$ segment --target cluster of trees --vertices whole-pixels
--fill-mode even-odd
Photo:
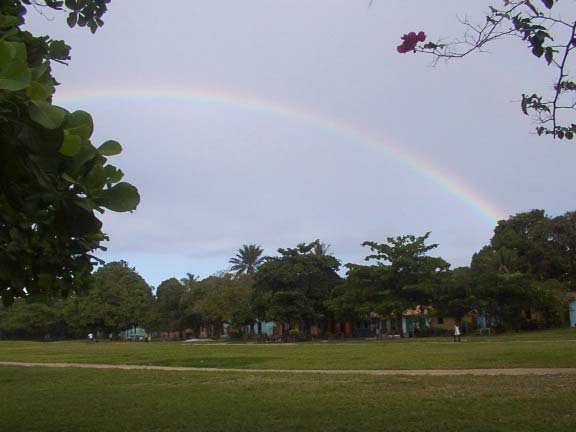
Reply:
[[[550,326],[562,325],[566,319],[568,294],[576,290],[576,211],[550,219],[542,210],[533,210],[499,222],[490,243],[473,256],[471,266],[452,269],[444,259],[429,255],[438,245],[427,243],[429,233],[422,236],[407,235],[387,239],[386,243],[366,242],[362,244],[372,252],[366,257],[367,265],[347,264],[346,278],[339,275],[341,262],[328,251],[329,247],[318,240],[278,251],[278,256],[262,257],[263,250],[255,245],[245,245],[231,261],[234,271],[211,276],[201,280],[191,274],[180,280],[172,278],[163,282],[154,290],[125,262],[112,262],[98,269],[92,279],[92,287],[85,292],[47,303],[31,303],[19,298],[10,308],[0,309],[0,334],[6,337],[42,337],[47,334],[71,337],[83,337],[91,330],[113,335],[132,326],[143,326],[149,330],[183,332],[188,329],[198,336],[202,327],[209,336],[220,336],[224,322],[237,329],[256,328],[261,321],[275,321],[294,325],[304,323],[306,328],[329,321],[352,321],[364,319],[374,312],[385,318],[399,318],[407,310],[426,311],[427,315],[449,316],[460,319],[475,310],[505,329],[516,329],[535,324]]]
[[[517,329],[523,326],[539,325],[556,326],[566,321],[568,293],[576,289],[576,213],[572,212],[553,218],[548,218],[543,210],[532,210],[499,222],[490,243],[473,256],[471,266],[451,269],[443,259],[426,255],[435,245],[425,246],[427,235],[422,237],[405,236],[388,240],[389,244],[364,243],[375,253],[366,260],[376,260],[376,264],[368,266],[348,265],[348,276],[345,283],[335,289],[336,295],[332,301],[333,310],[343,318],[351,319],[369,311],[374,311],[384,316],[397,316],[407,309],[430,305],[437,315],[454,317],[459,320],[472,311],[481,313],[504,328]]]
[[[148,323],[151,305],[155,302],[152,289],[141,276],[124,261],[108,263],[96,271],[91,279],[91,285],[80,294],[74,294],[65,299],[55,299],[44,302],[35,301],[31,302],[24,299],[17,299],[10,307],[0,308],[0,336],[16,338],[42,338],[47,336],[58,337],[86,337],[86,333],[96,331],[115,334],[132,326]]]

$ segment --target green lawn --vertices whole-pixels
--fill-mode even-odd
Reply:
[[[572,431],[576,426],[576,376],[478,377],[467,376],[439,377],[387,377],[344,375],[330,376],[312,374],[298,375],[271,373],[178,372],[0,367],[0,431],[140,431],[252,431],[408,431]],[[304,343],[295,345],[203,344],[172,342],[139,343],[31,342],[0,342],[0,360],[9,361],[141,364],[247,368],[340,369],[528,367],[576,367],[576,330],[560,330],[466,339],[461,343],[452,343],[444,339],[398,340],[378,342]]]
[[[535,332],[489,337],[465,337],[462,343],[453,343],[447,338],[341,342],[262,345],[250,344],[203,344],[172,342],[134,343],[117,343],[101,342],[90,344],[83,342],[0,342],[0,361],[63,362],[156,365],[204,367],[287,369],[429,369],[476,368],[547,367],[576,367],[576,329],[564,329],[552,331]]]
[[[92,431],[96,432],[117,431],[194,431],[199,432],[222,431],[340,431],[467,431],[573,431],[576,426],[576,377],[383,377],[258,374],[96,370],[0,367],[0,408],[1,430],[13,432],[53,431],[63,432]]]

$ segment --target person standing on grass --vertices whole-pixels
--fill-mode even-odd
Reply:
[[[89,333],[88,336],[88,343],[93,343],[93,333]]]
[[[457,323],[456,325],[455,323],[454,328],[454,342],[461,342],[461,334],[460,329]]]

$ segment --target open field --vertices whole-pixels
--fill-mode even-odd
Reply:
[[[25,367],[0,366],[0,405],[1,431],[47,431],[218,431],[407,431],[572,431],[576,426],[576,375],[515,376],[372,376],[346,373],[334,375],[263,372],[170,371]],[[274,345],[162,342],[147,343],[23,342],[0,341],[0,361],[185,366],[210,368],[273,369],[428,369],[576,367],[576,330],[563,330],[464,339],[460,344],[443,339],[333,342]]]
[[[3,430],[14,432],[51,431],[251,431],[403,431],[409,430],[430,431],[572,431],[576,426],[576,415],[573,408],[576,401],[576,377],[400,377],[327,376],[311,375],[207,373],[29,368],[0,367],[0,412]]]
[[[0,361],[97,363],[225,368],[290,369],[456,369],[479,368],[545,368],[576,367],[576,330],[572,329],[506,335],[493,337],[465,337],[462,343],[453,343],[447,338],[341,342],[262,345],[248,344],[204,344],[173,342],[134,343],[118,343],[100,342],[92,344],[77,341],[45,343],[0,341]]]

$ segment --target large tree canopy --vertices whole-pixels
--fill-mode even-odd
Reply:
[[[320,255],[313,252],[318,245],[319,240],[308,244],[300,244],[296,248],[278,249],[280,256],[276,257],[267,257],[266,261],[255,274],[255,302],[260,313],[260,317],[290,323],[303,319],[310,320],[325,317],[327,312],[326,302],[330,297],[333,288],[342,281],[337,272],[341,263],[331,255]]]
[[[9,304],[17,297],[66,295],[83,287],[93,268],[95,258],[91,252],[103,248],[100,243],[108,238],[101,230],[102,224],[94,212],[104,213],[104,209],[121,212],[134,210],[140,201],[136,187],[122,181],[123,172],[110,164],[107,158],[121,152],[121,145],[112,139],[96,147],[92,142],[93,123],[90,115],[83,111],[70,112],[53,104],[52,99],[57,83],[51,73],[51,61],[63,63],[70,59],[70,48],[62,41],[36,36],[21,29],[28,6],[61,9],[65,7],[69,12],[68,25],[88,26],[93,32],[104,23],[101,19],[109,0],[86,0],[48,1],[7,0],[0,3],[0,296],[4,304]]]
[[[216,276],[211,276],[199,282],[199,288],[203,295],[197,300],[192,309],[196,315],[201,317],[206,324],[212,324],[212,327],[218,327],[220,323],[225,322],[237,327],[241,327],[255,322],[255,316],[252,309],[250,301],[252,297],[252,282],[250,277],[237,277],[233,278],[228,275],[218,275]]]
[[[406,309],[431,305],[434,289],[450,266],[446,261],[439,257],[432,257],[426,254],[438,246],[434,244],[426,245],[430,232],[422,236],[407,235],[387,238],[387,243],[366,242],[362,245],[371,248],[372,254],[366,257],[366,261],[375,260],[377,265],[367,266],[348,264],[349,271],[347,281],[335,290],[335,295],[329,303],[334,312],[342,317],[350,316],[357,313],[377,312],[385,316],[400,316]]]
[[[145,326],[149,321],[153,297],[151,288],[139,274],[124,261],[107,263],[95,272],[93,280],[93,286],[90,291],[81,295],[71,297],[67,302],[65,311],[67,319],[71,326],[78,329],[95,330],[113,334],[134,326]]]
[[[563,282],[569,289],[576,290],[576,212],[571,212],[552,218],[547,216],[543,210],[533,210],[529,212],[520,213],[498,223],[495,229],[490,244],[473,256],[471,265],[472,269],[478,272],[494,271],[504,273],[520,272],[528,274],[538,280],[554,279]]]
[[[177,330],[179,331],[184,329],[184,312],[185,306],[183,303],[183,296],[191,290],[192,286],[188,279],[186,283],[182,283],[175,278],[171,278],[160,283],[156,290],[156,310],[158,314],[158,319],[157,326],[163,330]]]
[[[470,269],[467,273],[467,289],[476,300],[475,308],[483,310],[489,315],[498,316],[503,326],[515,328],[523,321],[518,318],[521,312],[539,311],[546,325],[556,325],[562,323],[566,314],[566,291],[576,289],[576,233],[575,214],[571,212],[552,218],[546,215],[543,210],[533,210],[512,216],[508,219],[499,221],[490,243],[473,256]],[[447,286],[443,288],[444,297],[449,294],[446,289],[454,288],[455,279],[451,277]],[[439,306],[444,303],[440,295],[436,302]]]
[[[22,299],[17,299],[10,308],[0,307],[0,338],[31,338],[38,339],[62,335],[65,330],[69,328],[62,312],[62,305],[58,304],[34,303],[29,303]]]

